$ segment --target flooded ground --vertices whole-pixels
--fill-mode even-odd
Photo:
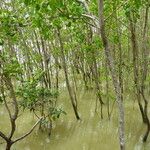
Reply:
[[[67,112],[67,115],[62,115],[60,119],[53,125],[53,130],[50,139],[47,134],[43,132],[36,130],[28,137],[22,141],[15,144],[12,148],[12,150],[119,150],[118,135],[118,120],[116,104],[114,110],[113,115],[110,121],[108,120],[107,115],[106,109],[104,109],[104,118],[102,121],[100,118],[100,114],[95,112],[95,96],[94,92],[85,92],[83,89],[78,96],[79,100],[79,110],[82,120],[80,121],[76,121],[70,102],[67,92],[61,92],[59,103],[62,108]],[[125,100],[125,113],[126,135],[126,150],[150,150],[150,136],[148,139],[147,143],[143,144],[141,140],[146,127],[142,123],[139,111],[136,103],[127,97]],[[22,134],[29,130],[34,123],[35,122],[34,117],[30,112],[24,112],[17,122],[17,132],[14,137],[17,137]],[[5,109],[2,106],[0,109],[0,130],[3,130],[5,132],[9,131],[9,124],[7,116]],[[4,144],[0,144],[0,150],[3,150],[5,146]],[[2,142],[2,139],[0,139],[0,142]]]

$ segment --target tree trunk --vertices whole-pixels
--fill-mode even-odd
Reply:
[[[7,142],[6,146],[6,150],[10,150],[12,145],[12,143],[11,142]]]
[[[63,67],[65,75],[67,88],[69,93],[70,98],[73,109],[77,120],[81,120],[80,119],[78,112],[77,102],[76,97],[73,96],[75,96],[73,90],[70,85],[68,74],[66,61],[65,58],[64,50],[63,45],[61,38],[59,29],[58,28],[58,32],[57,32],[60,44],[60,46],[62,58]]]
[[[116,95],[116,100],[118,104],[119,116],[119,134],[120,144],[120,148],[121,150],[125,150],[125,140],[124,133],[125,135],[124,122],[124,111],[123,102],[121,96],[122,96],[121,92],[121,88],[119,83],[118,81],[117,74],[116,72],[113,58],[111,54],[110,48],[107,37],[106,36],[105,30],[104,17],[103,10],[104,12],[103,7],[104,7],[103,0],[98,0],[99,11],[100,27],[100,31],[102,40],[105,50],[105,54],[108,64],[109,68],[112,78],[115,91]]]
[[[143,142],[146,142],[150,131],[150,121],[148,115],[148,101],[145,96],[145,81],[147,76],[148,68],[148,59],[147,55],[148,57],[147,47],[145,43],[146,41],[147,43],[146,33],[148,33],[148,29],[147,31],[148,27],[147,28],[148,24],[148,19],[149,5],[147,5],[145,13],[145,20],[143,34],[143,42],[142,46],[143,50],[143,57],[142,61],[143,60],[142,70],[142,74],[141,89],[141,94],[143,98],[144,102],[144,111],[146,119],[147,129],[145,134],[143,138]]]

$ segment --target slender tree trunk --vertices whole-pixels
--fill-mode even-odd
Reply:
[[[107,63],[108,65],[107,61],[106,59],[105,63],[104,67],[105,65],[105,69],[106,83],[106,88],[107,102],[107,113],[109,121],[111,117],[110,110],[110,106],[109,93],[109,85],[108,81],[109,83],[108,78],[109,74],[108,67]]]
[[[123,64],[122,57],[123,59],[122,55],[122,51],[121,38],[120,30],[118,20],[116,6],[114,7],[115,15],[116,27],[116,31],[115,31],[117,34],[118,41],[117,44],[119,52],[119,64],[118,68],[119,74],[119,82],[121,89],[121,98],[123,101],[123,78],[122,73],[123,73],[122,69],[123,65],[121,64]]]
[[[140,89],[139,76],[139,65],[138,60],[139,56],[138,47],[136,39],[136,33],[134,23],[131,17],[131,13],[129,16],[130,25],[131,35],[132,48],[133,56],[133,62],[134,78],[134,82],[136,91],[136,95],[139,107],[142,117],[144,124],[146,121],[146,117],[145,119],[144,111],[141,101]]]
[[[150,131],[150,121],[148,115],[148,100],[146,99],[145,92],[145,81],[147,77],[148,66],[148,62],[147,59],[148,61],[147,55],[148,57],[147,46],[146,47],[147,42],[146,33],[148,33],[147,28],[148,23],[148,19],[149,5],[146,7],[145,16],[144,28],[143,33],[143,44],[142,42],[143,56],[142,58],[143,62],[142,68],[141,71],[142,69],[141,75],[142,73],[141,89],[141,94],[144,101],[144,111],[147,127],[147,129],[143,138],[143,142],[146,142]],[[146,45],[145,43],[146,41]]]
[[[78,110],[76,109],[78,109],[76,97],[73,96],[75,96],[73,90],[70,85],[68,74],[66,61],[65,58],[64,50],[62,41],[59,29],[58,28],[57,32],[60,44],[60,46],[62,58],[63,67],[65,75],[66,81],[66,83],[68,90],[71,102],[71,103],[73,107],[74,112],[77,120],[80,120],[79,113],[78,115]]]
[[[105,50],[105,55],[108,62],[108,64],[112,78],[115,91],[116,95],[116,99],[118,104],[119,116],[119,134],[120,144],[120,148],[121,150],[125,150],[125,137],[124,133],[125,135],[124,122],[124,109],[123,102],[121,98],[121,88],[117,78],[117,74],[115,70],[115,67],[113,58],[111,54],[110,48],[107,37],[106,36],[105,30],[104,17],[104,5],[103,0],[98,0],[99,11],[100,27],[100,31],[102,40]]]
[[[94,60],[93,65],[93,70],[92,68],[93,71],[94,79],[96,87],[96,91],[97,97],[99,101],[101,108],[101,119],[103,119],[103,107],[104,103],[102,99],[100,86],[99,75],[97,66],[96,57],[95,59],[94,54],[92,54],[93,56],[93,62]]]

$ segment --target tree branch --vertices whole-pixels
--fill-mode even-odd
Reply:
[[[34,125],[30,130],[30,131],[25,134],[22,136],[13,141],[13,143],[17,143],[15,142],[19,141],[23,139],[32,133],[32,132],[39,123],[43,118],[40,118]]]
[[[0,131],[0,137],[1,137],[6,141],[8,141],[8,139],[5,134]]]

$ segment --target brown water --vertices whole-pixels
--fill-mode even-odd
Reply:
[[[69,99],[67,92],[63,92],[61,93],[59,102],[61,106],[66,110],[67,114],[62,116],[53,126],[53,130],[50,139],[47,134],[40,132],[36,129],[31,135],[22,141],[15,144],[12,148],[12,150],[119,150],[118,137],[118,119],[116,106],[115,106],[112,118],[110,121],[107,118],[107,114],[104,108],[104,118],[102,121],[100,118],[100,114],[95,112],[95,96],[94,92],[88,92],[80,91],[80,94],[78,95],[79,101],[79,109],[82,121],[76,121]],[[148,140],[146,144],[142,144],[141,139],[146,127],[142,123],[138,109],[137,105],[129,99],[127,98],[125,103],[125,107],[126,141],[126,150],[150,150],[150,136]],[[17,131],[15,137],[17,137],[22,134],[29,130],[35,121],[33,115],[28,112],[24,112],[19,118],[17,122]],[[9,131],[9,126],[8,117],[4,108],[2,106],[0,109],[0,130],[3,130],[5,132]],[[0,143],[0,150],[4,150],[5,145]],[[2,139],[0,139],[0,142],[2,142]]]

